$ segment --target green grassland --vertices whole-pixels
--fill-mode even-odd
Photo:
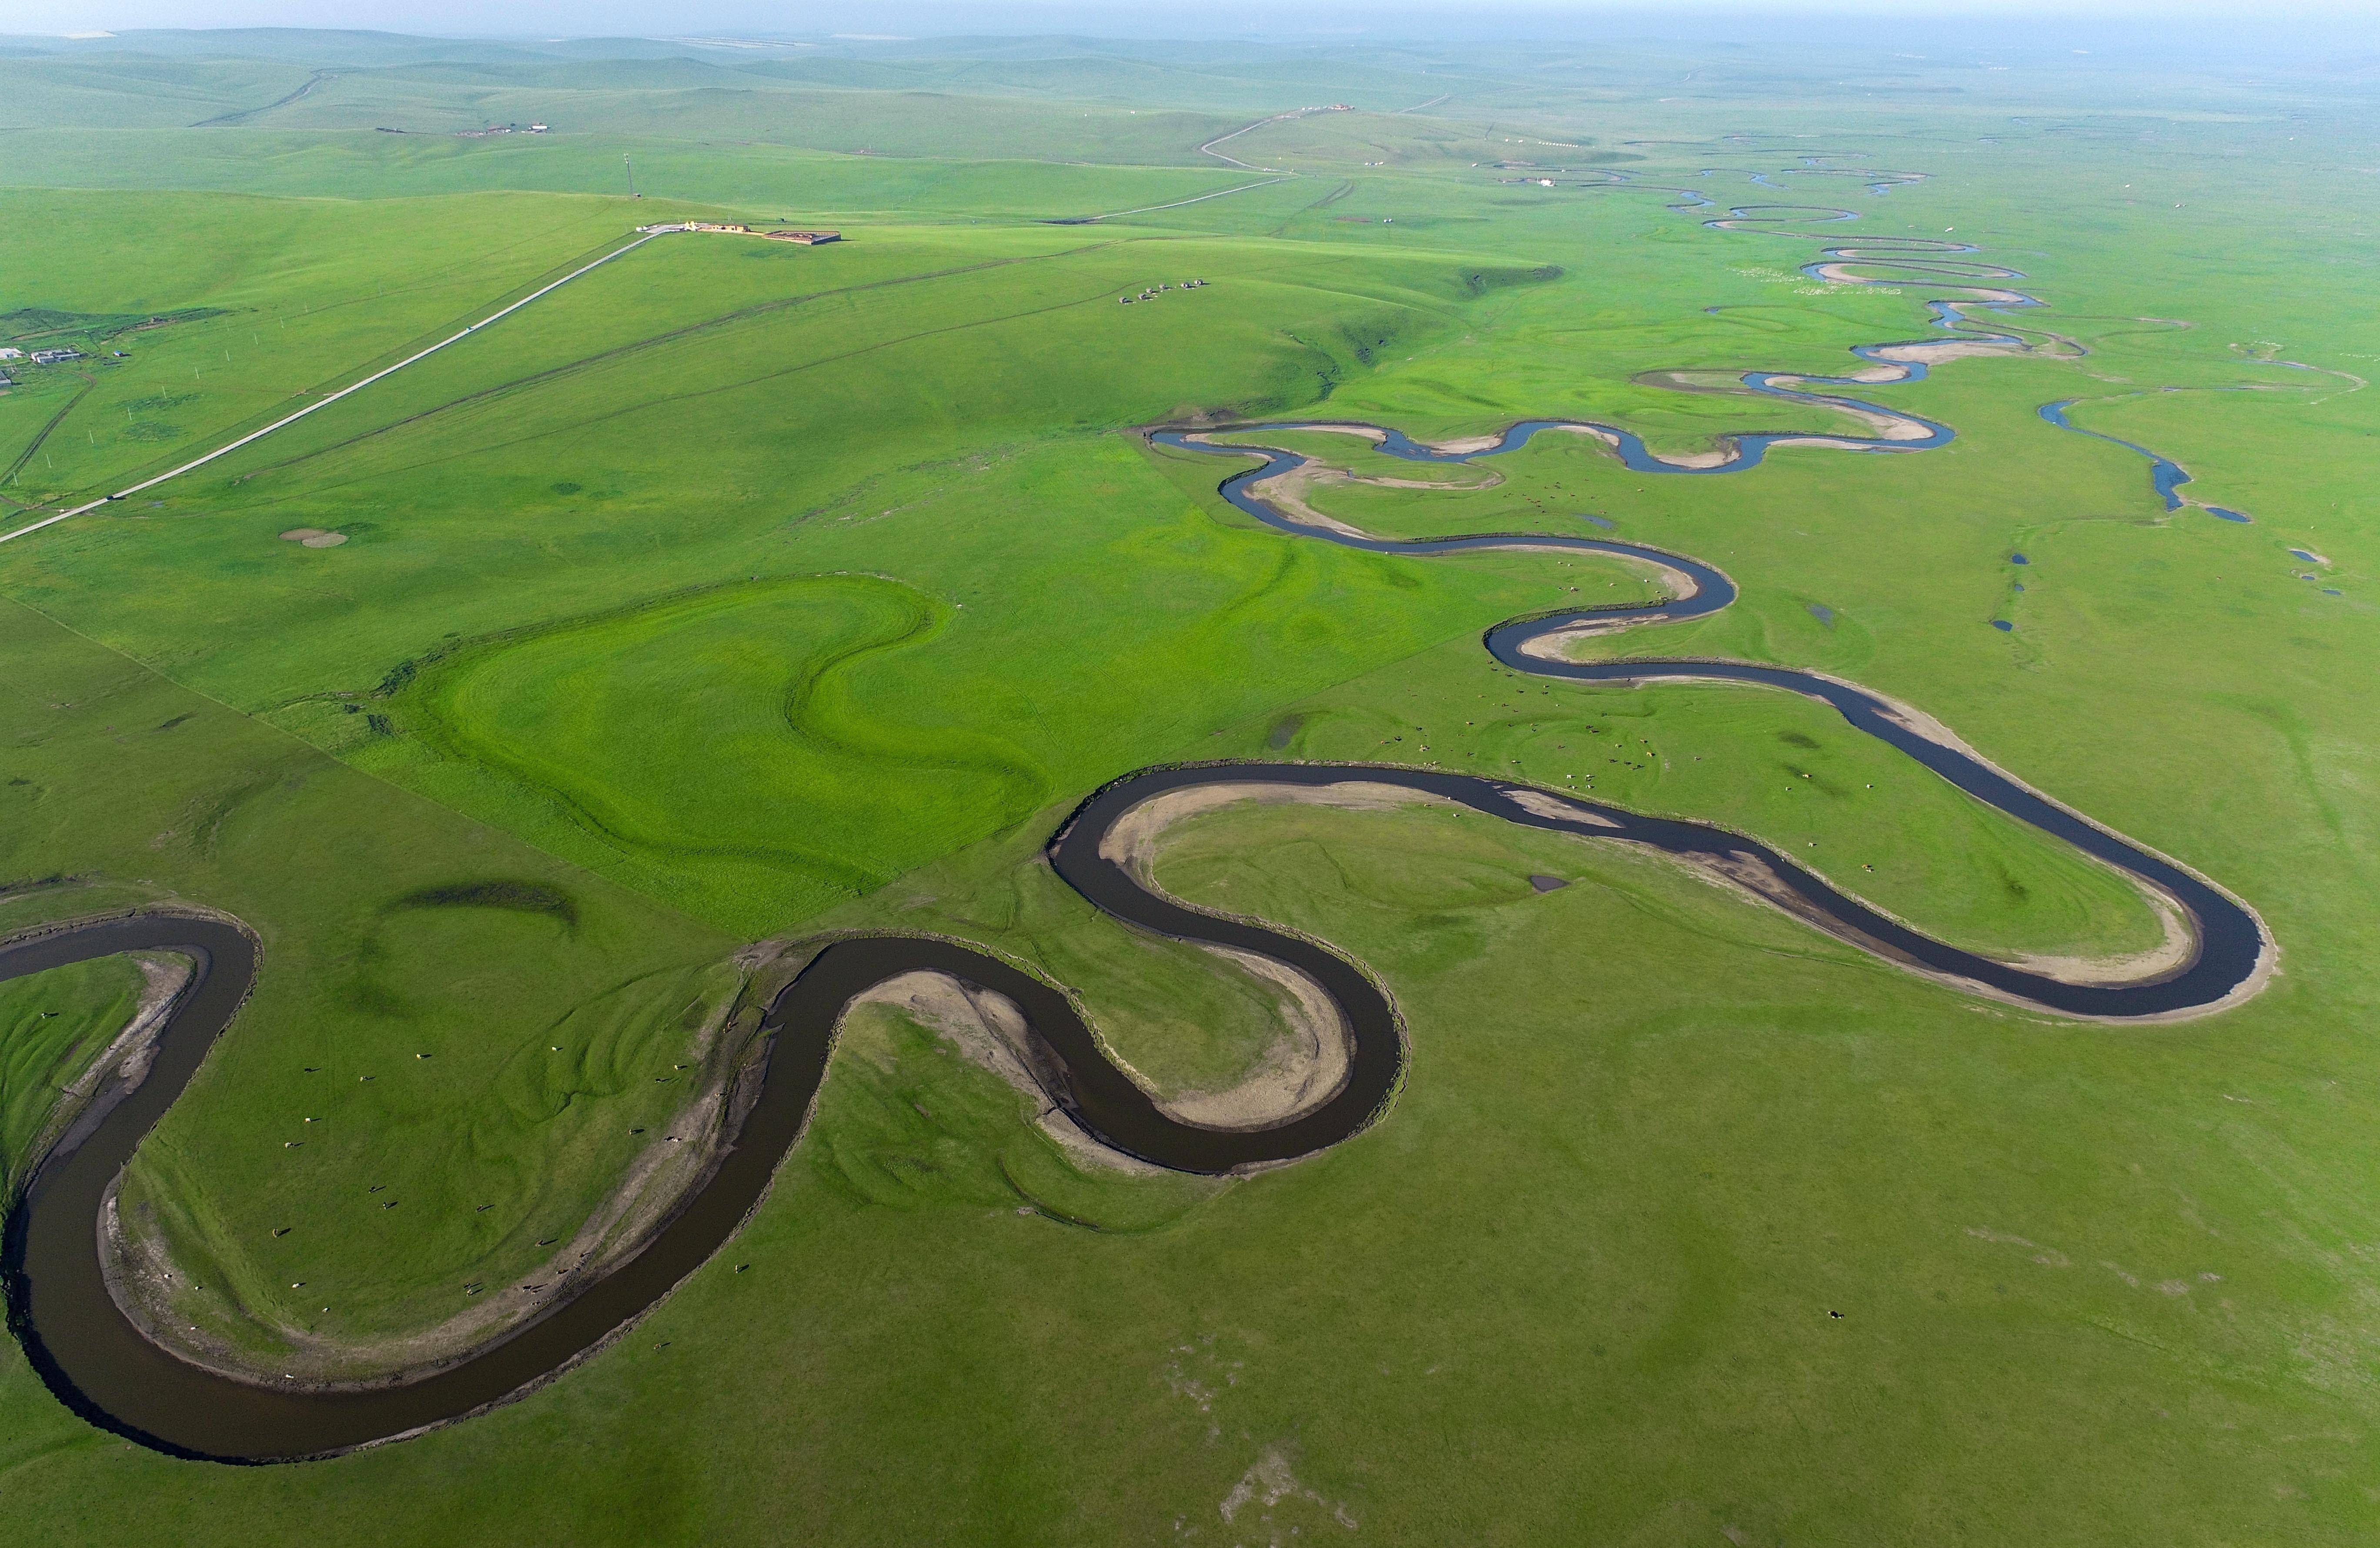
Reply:
[[[1086,792],[1154,762],[1263,756],[1441,763],[1751,833],[1916,925],[1986,953],[2120,956],[2156,938],[2130,887],[1784,694],[1541,682],[1496,668],[1478,639],[1507,616],[1653,593],[1629,565],[1540,554],[1387,558],[1274,532],[1214,497],[1224,459],[1155,450],[1131,431],[1170,420],[1362,419],[1442,439],[1539,416],[1595,417],[1684,451],[1734,431],[1844,428],[1823,408],[1658,386],[1649,372],[1847,371],[1850,345],[1921,335],[1930,284],[1831,286],[1799,274],[1817,242],[1705,227],[1659,191],[1507,186],[1493,159],[1620,166],[1721,201],[1853,206],[1840,237],[1956,232],[2015,268],[2087,357],[1962,360],[1876,398],[1957,427],[1952,445],[1907,457],[1787,447],[1742,475],[1641,476],[1571,436],[1468,468],[1417,469],[1340,434],[1276,435],[1354,474],[1309,492],[1320,511],[1380,533],[1606,532],[1718,564],[1742,591],[1720,616],[1600,639],[1589,653],[1741,657],[1831,672],[1923,708],[2018,776],[2246,897],[2282,943],[2280,975],[2249,1005],[2183,1027],[2082,1028],[1960,996],[1638,853],[1443,811],[1232,806],[1176,830],[1157,875],[1184,897],[1316,933],[1379,974],[1407,1021],[1412,1065],[1385,1120],[1326,1155],[1220,1185],[1096,1167],[1043,1135],[1026,1099],[901,1014],[854,1017],[805,1137],[737,1241],[614,1347],[524,1401],[404,1444],[297,1469],[176,1463],[90,1430],[0,1355],[0,1472],[14,1518],[63,1542],[2342,1542],[2369,1534],[2373,1382],[2374,723],[2370,274],[2372,128],[2325,82],[2150,81],[2161,114],[2115,116],[2096,79],[2045,67],[1928,96],[1913,66],[1867,61],[1853,106],[1792,55],[1725,61],[1682,102],[1668,57],[860,46],[729,67],[676,45],[436,49],[364,35],[210,58],[123,45],[19,56],[0,200],[0,315],[179,318],[0,397],[1,491],[28,518],[163,469],[453,332],[672,217],[832,220],[849,239],[823,249],[670,235],[201,472],[0,548],[0,931],[161,899],[235,913],[265,941],[258,993],[126,1176],[125,1217],[207,1286],[183,1307],[213,1341],[264,1360],[295,1331],[361,1345],[434,1327],[588,1218],[685,1098],[691,1049],[749,984],[743,946],[846,929],[930,930],[981,943],[1075,990],[1111,1047],[1162,1092],[1230,1085],[1272,1040],[1271,995],[1239,969],[1096,916],[1038,857]],[[109,961],[0,990],[0,1164],[125,1016],[137,977]],[[2042,424],[2038,405],[2071,396],[2078,422],[2174,455],[2252,526],[2163,509],[2133,453]],[[1086,226],[1049,219],[1168,203],[1253,181],[1196,145],[1285,107],[1349,101],[1224,146],[1287,182]],[[1817,151],[1930,175],[1888,194],[1791,171]],[[551,115],[552,137],[375,133],[399,109],[426,130]]]
[[[0,1059],[6,1060],[0,1092],[0,1190],[12,1198],[24,1179],[34,1145],[50,1120],[61,1094],[130,1020],[143,983],[140,969],[128,958],[113,957],[53,969],[0,984]]]
[[[829,152],[797,146],[584,135],[482,139],[257,128],[188,133],[128,128],[99,131],[21,130],[8,136],[23,158],[11,185],[30,188],[184,189],[339,198],[506,190],[625,195],[624,154],[635,157],[639,221],[668,217],[655,199],[698,201],[773,219],[793,209],[803,218],[890,213],[913,220],[1093,214],[1244,185],[1250,177],[1219,165],[1130,166],[1039,163],[1014,159],[950,159]]]
[[[255,1317],[288,1319],[286,1257],[302,1236],[313,1289],[337,1288],[335,1315],[358,1331],[455,1309],[467,1278],[517,1273],[544,1259],[533,1243],[570,1225],[646,1142],[633,1135],[678,1105],[667,1082],[691,1037],[688,1009],[733,994],[732,940],[334,762],[285,734],[220,706],[10,603],[6,857],[13,885],[0,903],[0,928],[174,899],[231,911],[261,933],[269,961],[230,1041],[144,1150],[144,1172],[123,1190],[128,1213],[155,1201],[176,1242],[223,1294],[224,1335],[252,1342]],[[16,1074],[47,1079],[62,1052],[11,1042],[9,1112],[44,1110]],[[11,1007],[44,998],[41,986],[59,971],[12,988]],[[137,781],[93,774],[128,758],[142,762]],[[411,1206],[389,1216],[366,1189],[378,1186]],[[227,1108],[209,1099],[220,1088],[239,1093]]]

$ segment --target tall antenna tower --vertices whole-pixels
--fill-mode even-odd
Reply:
[[[633,176],[633,165],[631,156],[627,153],[624,153],[624,165],[626,169],[626,175],[628,194],[632,199],[639,197],[635,190]]]

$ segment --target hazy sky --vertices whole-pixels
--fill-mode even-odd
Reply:
[[[1633,36],[1660,31],[1773,33],[1803,13],[1874,17],[1903,27],[1939,18],[1965,35],[1997,18],[2026,18],[2010,36],[2019,43],[2036,18],[2053,27],[2133,21],[2153,30],[2168,21],[2238,18],[2259,30],[2292,20],[2353,40],[2366,23],[2380,29],[2380,0],[1668,0],[1668,4],[1599,4],[1595,0],[507,0],[500,6],[482,0],[0,0],[0,32],[60,34],[129,28],[319,27],[484,36],[951,34],[1052,32],[1137,37],[1244,35],[1323,38],[1380,33],[1467,37],[1590,33],[1604,26],[1624,27]]]

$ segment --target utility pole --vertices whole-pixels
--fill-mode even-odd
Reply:
[[[628,153],[624,153],[624,165],[626,168],[627,186],[629,196],[633,199],[638,197],[634,186],[632,159]]]

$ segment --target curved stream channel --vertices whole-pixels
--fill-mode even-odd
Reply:
[[[1548,432],[1593,434],[1641,473],[1712,473],[1751,468],[1774,445],[1817,445],[1872,453],[1920,451],[1949,441],[1950,428],[1874,404],[1803,389],[1912,381],[1943,357],[2034,348],[2017,335],[1976,332],[1961,308],[2036,306],[2037,300],[1978,282],[2020,277],[1990,265],[1946,262],[1938,255],[1973,250],[1925,238],[1830,251],[1820,263],[1899,268],[1951,281],[1970,297],[1931,303],[1949,339],[1860,347],[1861,372],[1839,379],[1747,372],[1749,391],[1825,403],[1864,418],[1876,435],[1763,432],[1732,438],[1723,457],[1666,461],[1617,426],[1525,421],[1477,448],[1433,448],[1380,427],[1276,422],[1223,433],[1151,432],[1158,445],[1255,461],[1220,484],[1230,504],[1279,531],[1378,553],[1423,557],[1490,549],[1590,553],[1656,567],[1673,592],[1654,605],[1561,612],[1496,625],[1483,644],[1504,667],[1538,676],[1617,684],[1682,678],[1770,687],[1815,698],[1974,798],[2121,871],[2176,911],[2191,935],[2183,959],[2135,979],[2100,981],[2039,973],[1949,946],[1876,911],[1767,845],[1710,825],[1647,816],[1496,777],[1395,765],[1243,762],[1143,769],[1091,795],[1047,845],[1055,872],[1096,908],[1141,930],[1265,956],[1312,980],[1339,1008],[1351,1053],[1344,1079],[1318,1103],[1266,1127],[1221,1128],[1177,1120],[1112,1062],[1065,991],[990,954],[939,938],[869,935],[828,944],[771,1005],[761,1025],[770,1051],[758,1098],[721,1164],[639,1252],[577,1295],[460,1363],[409,1382],[350,1391],[280,1390],[205,1371],[150,1342],[118,1308],[104,1281],[99,1225],[119,1176],[143,1137],[176,1100],[245,998],[259,966],[254,939],[225,920],[157,911],[66,927],[0,945],[0,980],[122,951],[174,949],[199,966],[162,1028],[145,1075],[112,1080],[43,1158],[6,1229],[5,1262],[10,1323],[50,1390],[90,1422],[178,1457],[254,1464],[322,1457],[412,1433],[505,1401],[601,1347],[733,1237],[804,1127],[844,1010],[855,998],[895,975],[932,969],[1009,997],[1025,1015],[1026,1064],[1082,1128],[1115,1150],[1177,1171],[1220,1174],[1311,1154],[1362,1130],[1382,1113],[1402,1076],[1405,1045],[1394,1005],[1366,973],[1326,946],[1259,923],[1207,913],[1149,888],[1101,840],[1146,801],[1197,786],[1399,786],[1521,825],[1662,850],[1883,959],[1966,991],[2070,1018],[2174,1019],[2233,1004],[2260,986],[2275,948],[2257,916],[2205,879],[2103,828],[2001,772],[1921,713],[1837,678],[1755,663],[1675,659],[1568,661],[1558,647],[1577,635],[1708,615],[1734,600],[1733,582],[1701,561],[1632,543],[1567,535],[1485,534],[1396,542],[1292,513],[1263,487],[1311,460],[1261,443],[1269,432],[1352,429],[1396,457],[1441,463],[1500,455]],[[1777,207],[1748,207],[1710,224],[1732,227],[1780,218]]]

